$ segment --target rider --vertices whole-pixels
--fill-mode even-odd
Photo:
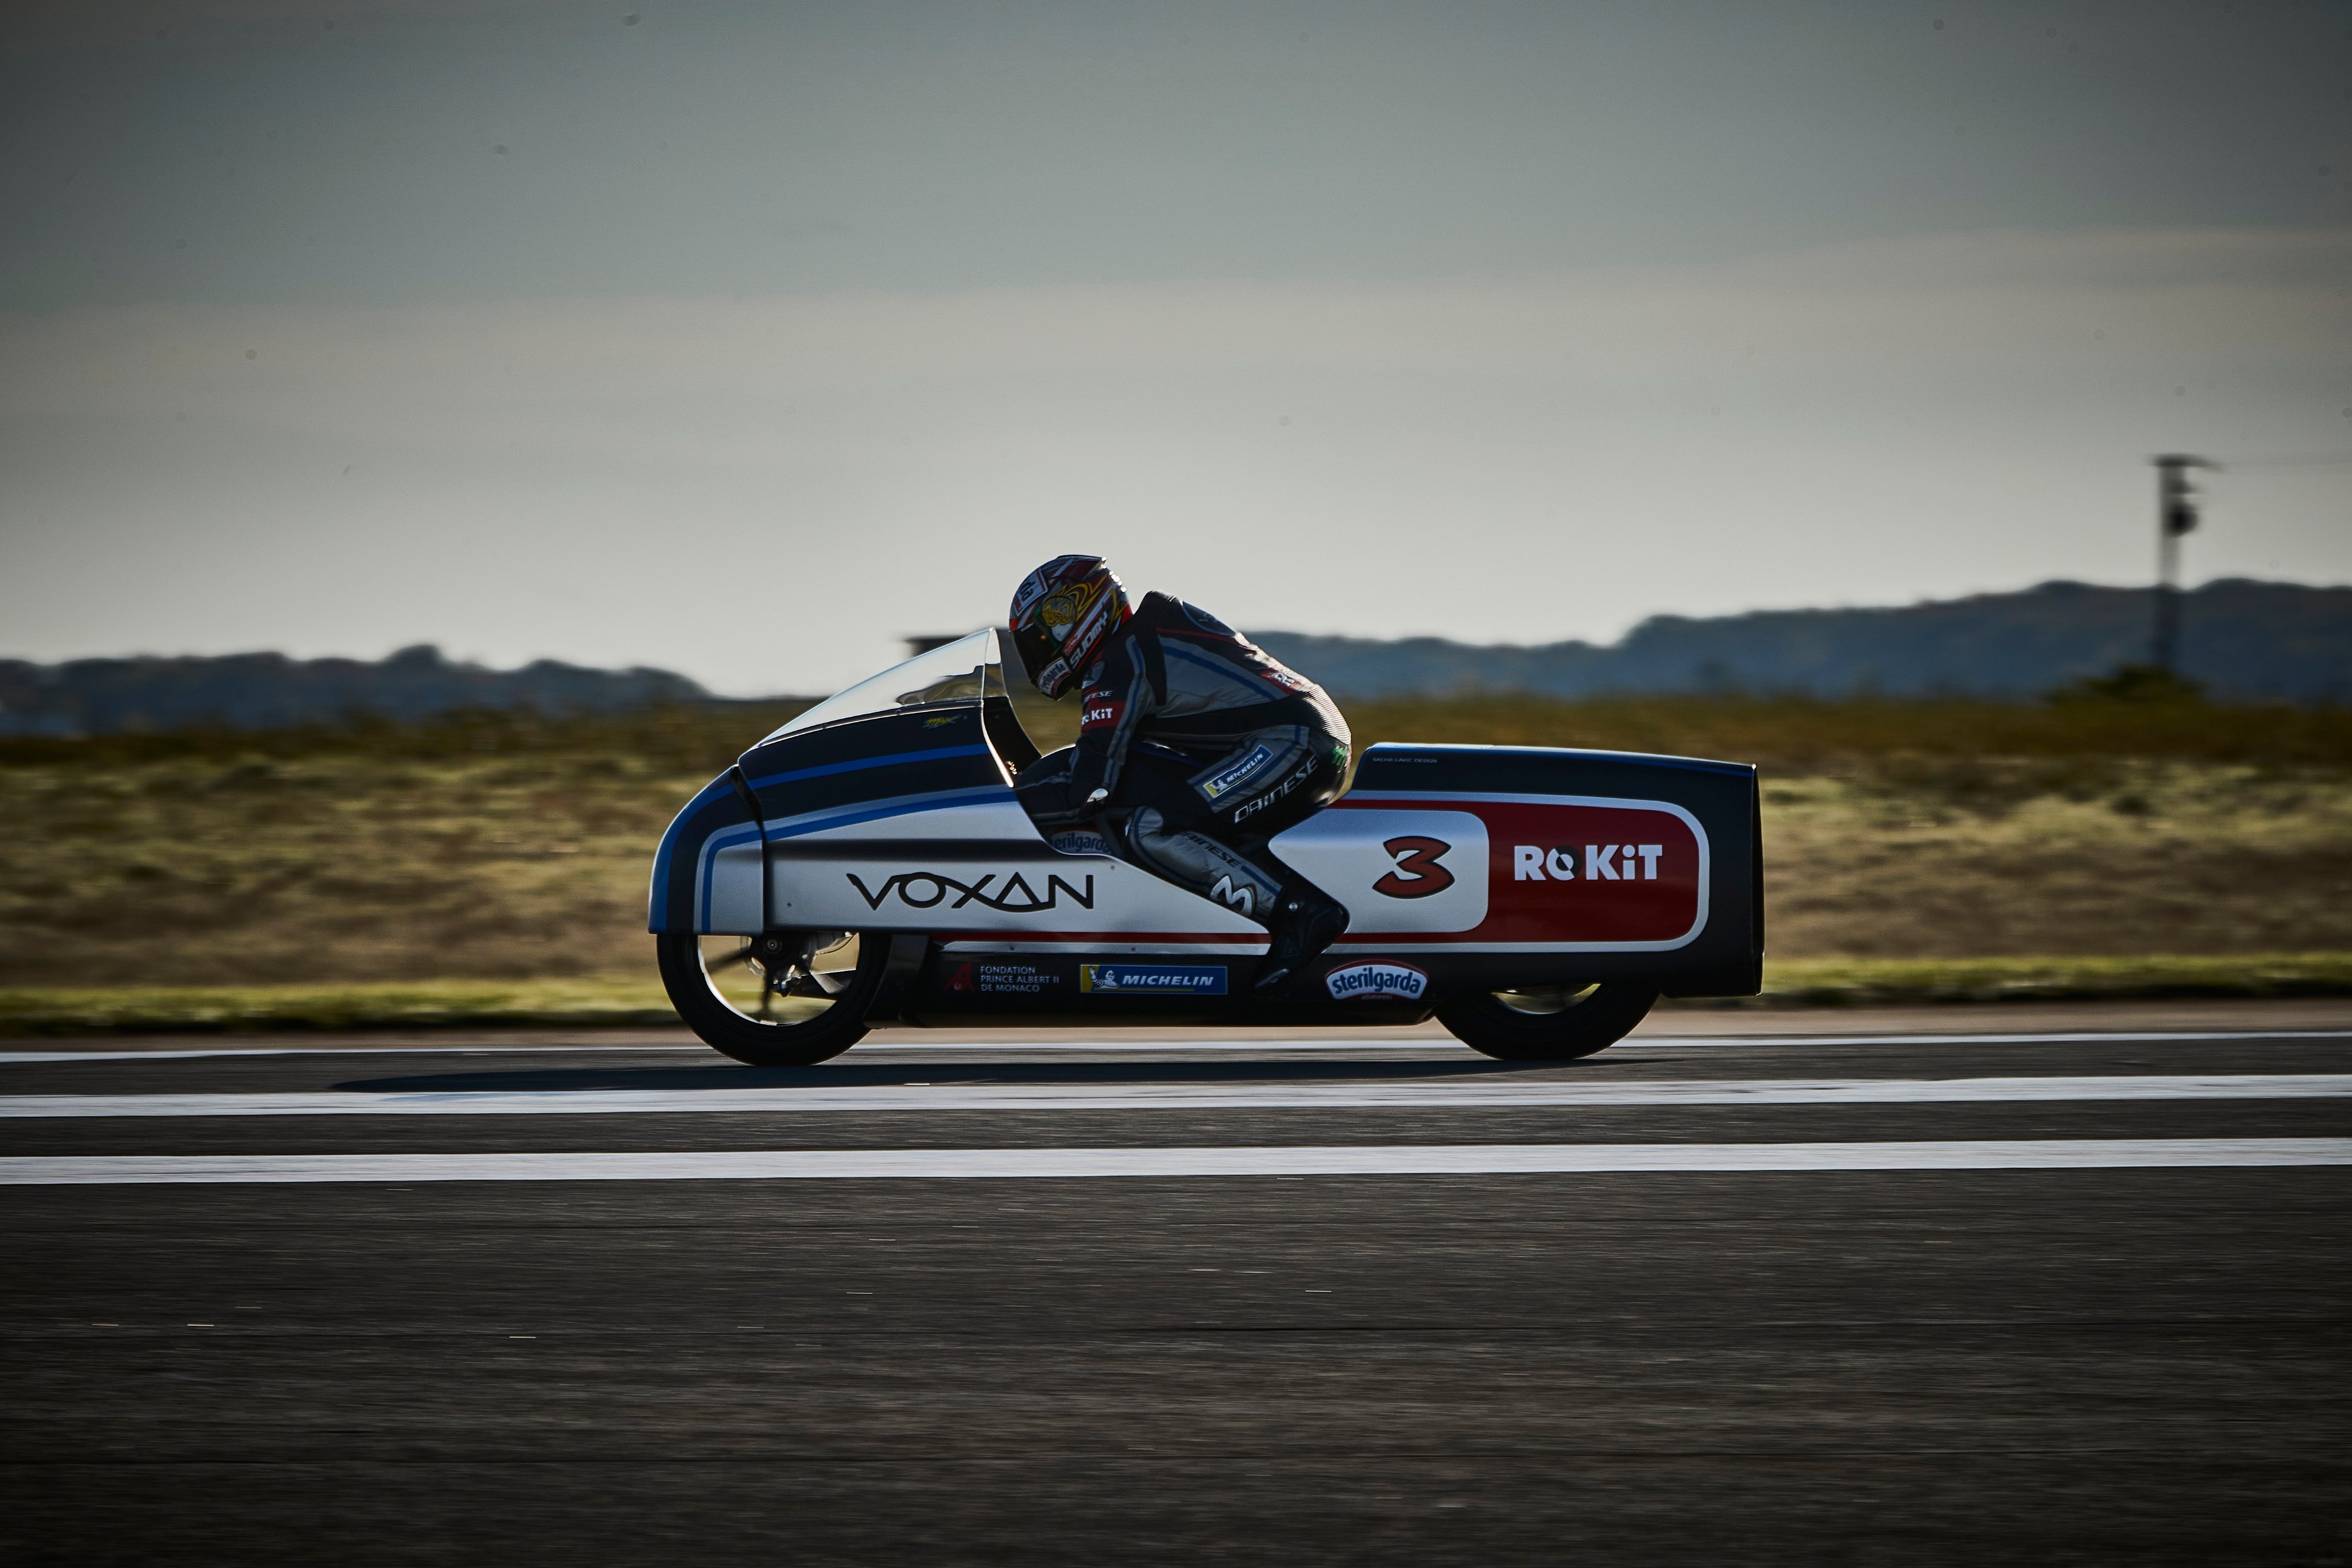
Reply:
[[[1347,910],[1269,855],[1265,840],[1326,806],[1340,791],[1351,738],[1345,720],[1321,688],[1289,670],[1205,611],[1154,591],[1132,607],[1118,577],[1099,557],[1067,555],[1041,566],[1023,581],[1011,602],[1010,632],[1019,657],[1038,691],[1053,700],[1083,686],[1080,739],[1024,769],[1015,784],[1024,804],[1044,830],[1080,827],[1105,812],[1125,811],[1122,839],[1133,860],[1160,877],[1232,907],[1269,928],[1273,938],[1256,988],[1269,991],[1347,930]]]

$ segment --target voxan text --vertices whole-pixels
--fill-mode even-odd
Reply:
[[[1091,910],[1096,900],[1093,874],[1083,877],[1083,891],[1057,874],[1049,874],[1042,897],[1020,873],[1013,873],[992,892],[990,887],[1006,873],[988,873],[971,883],[934,872],[907,872],[889,876],[878,890],[869,889],[856,873],[846,873],[847,880],[874,910],[895,892],[902,904],[924,910],[938,905],[950,894],[960,894],[949,907],[957,910],[975,902],[999,913],[1022,914],[1055,909],[1065,893],[1080,906]]]

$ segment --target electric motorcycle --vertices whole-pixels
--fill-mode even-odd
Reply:
[[[1731,997],[1759,991],[1764,928],[1758,784],[1752,766],[1690,758],[1541,747],[1381,743],[1364,750],[1349,789],[1321,812],[1255,845],[1348,906],[1350,927],[1332,947],[1266,996],[1254,990],[1268,933],[1234,909],[1164,881],[1121,857],[1117,831],[1047,837],[1019,805],[1011,782],[1038,754],[1009,699],[996,632],[983,629],[844,690],[767,736],[686,804],[662,837],[652,869],[649,919],[666,988],[682,1019],[710,1046],[749,1065],[809,1065],[840,1054],[877,1024],[1100,1028],[1129,1024],[1370,1027],[1437,1020],[1472,1049],[1508,1061],[1561,1061],[1601,1051],[1634,1028],[1659,997]]]

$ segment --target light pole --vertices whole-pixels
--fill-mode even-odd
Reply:
[[[2179,627],[2178,573],[2180,538],[2195,528],[2199,522],[2198,494],[2189,478],[2191,469],[2219,470],[2220,465],[2200,457],[2178,454],[2159,455],[2152,459],[2158,471],[2158,536],[2159,554],[2153,646],[2153,664],[2168,674],[2176,673]]]

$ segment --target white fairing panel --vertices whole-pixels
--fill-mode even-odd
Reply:
[[[704,898],[708,915],[703,928],[711,934],[758,935],[763,926],[760,893],[761,847],[754,827],[747,835],[738,831],[739,841],[727,844],[706,856]]]
[[[967,804],[795,833],[773,845],[773,915],[778,925],[820,929],[901,928],[971,936],[1026,949],[1060,945],[1107,946],[1106,938],[1174,938],[1191,952],[1203,943],[1264,946],[1265,930],[1240,915],[1109,856],[1055,854],[1008,791],[1002,800]]]
[[[1396,933],[1452,933],[1470,931],[1484,923],[1488,910],[1488,834],[1483,820],[1466,811],[1437,810],[1337,810],[1319,813],[1269,841],[1274,854],[1349,907],[1351,937]]]

